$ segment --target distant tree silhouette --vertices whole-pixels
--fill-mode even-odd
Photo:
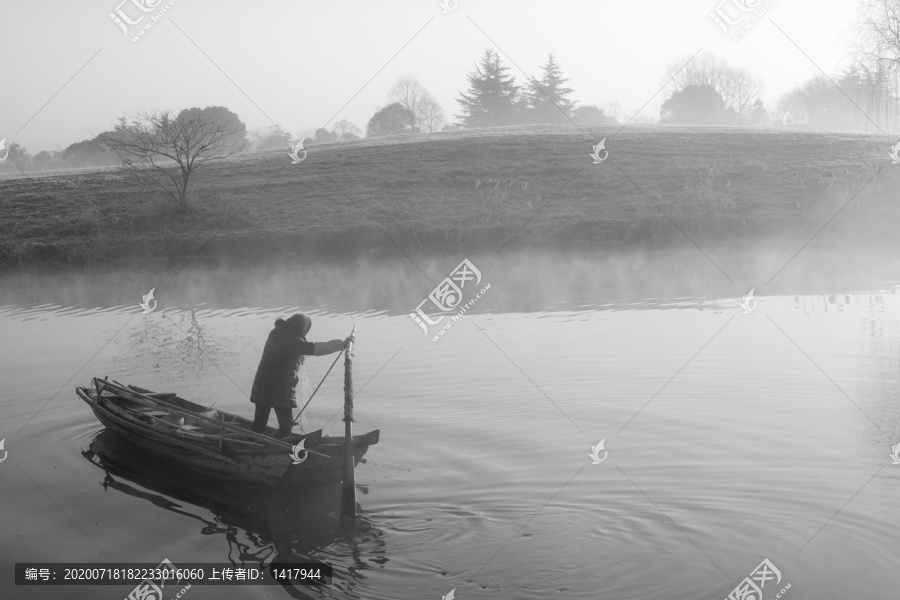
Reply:
[[[726,105],[734,114],[737,125],[743,125],[751,112],[753,104],[759,100],[764,88],[761,80],[745,69],[730,69],[726,72],[721,94]]]
[[[567,97],[574,91],[564,85],[569,79],[563,78],[561,70],[553,55],[549,53],[547,62],[542,68],[542,76],[540,80],[533,79],[527,84],[524,95],[528,109],[525,114],[527,122],[543,123],[565,122],[569,120],[575,107],[575,102]]]
[[[338,137],[336,133],[330,132],[324,128],[320,128],[315,132],[314,141],[317,142],[333,142],[338,141]]]
[[[686,56],[667,65],[662,79],[666,83],[666,87],[670,92],[680,91],[691,85],[698,86],[705,85],[713,87],[716,91],[723,95],[725,81],[730,68],[727,63],[707,50],[694,57]]]
[[[42,151],[35,155],[32,161],[33,167],[38,170],[44,170],[51,167],[53,164],[53,160],[48,151]]]
[[[767,113],[763,101],[759,99],[757,99],[752,106],[750,118],[752,125],[760,125],[767,121]]]
[[[595,124],[613,124],[618,123],[614,117],[606,115],[604,111],[595,105],[584,105],[573,110],[572,116],[574,121],[578,123]]]
[[[243,150],[246,136],[246,128],[237,115],[224,107],[212,107],[183,109],[177,116],[167,111],[142,112],[128,124],[124,117],[120,119],[113,131],[102,136],[101,142],[116,152],[127,170],[138,178],[163,190],[183,212],[188,210],[188,186],[193,173],[208,161],[225,158]]]
[[[65,161],[74,165],[82,165],[93,164],[93,157],[95,150],[91,144],[90,139],[68,145],[62,153],[62,157]]]
[[[366,129],[367,137],[374,137],[397,134],[410,133],[415,132],[415,115],[400,103],[396,102],[382,108],[374,114],[369,121]]]
[[[848,68],[837,82],[839,86],[855,103],[861,110],[845,105],[843,112],[849,114],[855,123],[848,125],[855,130],[872,131],[878,130],[896,132],[900,123],[900,100],[897,95],[898,90],[897,81],[900,77],[900,71],[886,70],[884,64],[877,64],[873,67],[865,63],[859,63]],[[900,13],[897,17],[897,25],[900,25]],[[900,12],[900,4],[895,7]]]
[[[58,156],[70,166],[79,167],[108,166],[120,163],[117,154],[104,143],[104,139],[113,132],[104,132],[92,139],[87,139],[70,145]]]
[[[439,131],[444,122],[444,116],[443,109],[435,98],[429,94],[419,105],[419,113],[417,118],[418,126],[421,131],[426,131],[430,132]]]
[[[754,103],[760,98],[764,88],[762,80],[745,69],[732,67],[726,62],[707,51],[695,57],[686,57],[669,64],[666,69],[663,78],[666,83],[666,89],[672,92],[683,91],[689,86],[710,86],[722,97],[729,122],[741,125],[747,121]]]
[[[261,128],[253,131],[250,135],[250,141],[253,152],[259,152],[269,150],[290,148],[291,144],[291,138],[290,134],[284,131],[280,126],[273,125],[268,128]]]
[[[467,93],[460,93],[457,102],[461,105],[462,115],[455,115],[466,127],[509,125],[515,122],[515,104],[519,91],[513,76],[508,75],[509,68],[501,64],[498,54],[493,49],[486,49],[482,57],[480,66],[476,65],[475,71],[468,74],[469,89]]]
[[[687,85],[684,89],[674,92],[661,106],[661,122],[675,124],[718,125],[723,123],[725,116],[725,105],[722,96],[710,85]]]
[[[32,163],[32,157],[27,151],[27,149],[16,142],[5,144],[5,149],[8,154],[7,158],[4,163],[0,163],[0,169],[11,171],[17,171],[20,169],[24,171],[31,169]]]
[[[897,127],[900,117],[898,107],[900,103],[888,79],[881,73],[869,73],[855,65],[836,79],[837,87],[824,75],[816,76],[779,97],[775,112],[783,124],[813,128],[851,131],[892,130]]]
[[[345,119],[335,123],[333,127],[333,131],[339,141],[350,141],[356,139],[360,139],[360,135],[362,132],[358,126]]]
[[[410,77],[401,77],[392,86],[388,95],[389,100],[400,103],[414,115],[414,127],[419,131],[434,131],[440,128],[443,121],[443,112],[438,102],[431,94],[417,79]]]

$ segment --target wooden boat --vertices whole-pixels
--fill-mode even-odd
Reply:
[[[291,488],[322,484],[341,484],[347,458],[345,437],[323,436],[321,430],[291,436],[280,440],[273,437],[278,430],[268,426],[261,435],[250,431],[251,420],[220,410],[212,411],[201,405],[184,399],[173,393],[156,393],[133,385],[123,386],[117,382],[94,378],[91,387],[78,387],[75,392],[86,402],[103,425],[142,450],[181,469],[201,473],[224,482]],[[352,437],[352,454],[353,468],[359,463],[369,446],[379,442],[379,429]],[[295,465],[294,450],[302,441],[304,448],[296,453],[301,462]]]
[[[98,483],[105,491],[122,494],[146,504],[147,514],[166,514],[158,511],[169,511],[190,529],[197,531],[203,536],[218,535],[220,543],[227,544],[231,556],[243,556],[246,566],[268,565],[272,562],[271,547],[276,549],[278,562],[285,559],[284,550],[304,561],[319,550],[346,538],[346,530],[341,521],[335,518],[334,510],[340,501],[341,490],[337,486],[317,485],[296,489],[282,489],[266,486],[234,486],[200,474],[174,471],[165,464],[108,429],[104,429],[92,437],[88,447],[80,451],[83,457],[103,471]],[[371,522],[366,529],[368,540],[383,539],[384,535]],[[134,511],[144,516],[145,511]]]

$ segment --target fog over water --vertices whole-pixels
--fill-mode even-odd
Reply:
[[[406,258],[376,255],[356,261],[325,261],[296,257],[221,263],[199,260],[165,287],[176,265],[149,261],[79,269],[32,269],[3,275],[0,326],[13,344],[3,345],[4,415],[20,427],[43,402],[49,402],[7,449],[30,479],[9,477],[7,507],[20,517],[4,527],[4,560],[105,561],[96,548],[142,563],[174,557],[216,563],[241,547],[250,565],[269,552],[308,554],[356,574],[314,597],[390,598],[475,585],[503,597],[542,597],[565,590],[568,596],[665,598],[722,595],[766,556],[798,590],[818,596],[890,589],[898,583],[890,552],[899,527],[892,515],[899,481],[886,453],[897,434],[900,309],[895,255],[879,260],[809,248],[769,288],[759,285],[756,311],[742,315],[740,295],[695,248],[663,253],[518,252],[469,257],[492,288],[437,343],[426,337],[407,314],[456,263],[456,256],[417,257],[430,282]],[[132,456],[104,439],[91,443],[99,425],[71,389],[104,375],[250,416],[249,389],[266,335],[274,320],[299,310],[313,316],[312,340],[340,337],[356,324],[357,431],[381,428],[382,438],[357,470],[363,518],[351,543],[328,499],[260,498],[236,513],[213,488],[175,488],[164,464]],[[333,434],[340,432],[341,377],[330,377],[312,405],[308,422]],[[157,285],[158,309],[143,316],[123,272],[146,287]],[[757,274],[786,259],[782,253],[757,251],[750,262],[722,260]],[[85,460],[95,450],[126,465],[101,487],[102,473]],[[603,438],[610,457],[602,467],[589,464],[588,451]],[[311,358],[308,379],[316,386],[331,360]],[[263,598],[270,588],[229,589],[229,597]],[[81,526],[76,528],[35,488],[36,484]],[[92,588],[72,587],[71,598],[97,597]],[[833,520],[827,521],[874,474],[874,479]],[[177,511],[157,505],[160,493],[175,500]],[[209,597],[217,588],[194,587],[190,593]],[[140,467],[151,461],[160,486]],[[846,576],[828,579],[822,573],[841,569]],[[475,579],[475,572],[508,542]]]

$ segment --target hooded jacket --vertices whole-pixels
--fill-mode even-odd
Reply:
[[[316,347],[314,343],[306,341],[306,336],[311,326],[311,318],[298,314],[286,319],[276,319],[274,328],[268,336],[253,384],[250,399],[253,403],[275,407],[280,406],[297,408],[296,393],[295,387],[299,381],[299,371],[304,355],[316,355]]]

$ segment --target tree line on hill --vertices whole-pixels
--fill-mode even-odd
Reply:
[[[564,122],[570,119],[585,123],[616,123],[615,119],[596,106],[578,106],[570,97],[572,89],[564,86],[567,80],[551,54],[540,78],[520,88],[493,50],[486,50],[479,65],[468,75],[469,89],[457,98],[462,114],[456,115],[458,122],[449,125],[439,101],[414,77],[401,77],[391,87],[387,95],[388,103],[376,111],[366,125],[365,134],[367,138],[410,133],[445,131],[460,128],[519,124]],[[224,107],[209,107],[202,109],[195,107],[174,115],[163,112],[143,113],[129,124],[125,117],[121,117],[114,129],[75,143],[60,151],[42,151],[33,156],[23,147],[14,142],[8,145],[9,160],[0,165],[0,171],[40,171],[73,168],[111,167],[124,164],[122,157],[109,143],[111,139],[136,127],[150,125],[158,127],[165,122],[177,123],[189,114],[201,112],[214,121],[230,122],[238,117]],[[257,152],[288,148],[298,140],[277,124],[248,132],[241,123],[245,136],[239,152]],[[361,139],[363,131],[351,121],[342,120],[335,123],[330,130],[323,128],[303,131],[300,137],[318,143],[348,142]]]
[[[474,72],[468,74],[468,91],[460,93],[457,99],[462,112],[457,116],[460,127],[471,127],[574,122],[602,124],[616,124],[616,119],[605,114],[603,110],[593,104],[579,107],[571,97],[573,90],[565,85],[569,80],[563,76],[561,68],[552,53],[541,69],[541,78],[533,78],[522,87],[517,84],[508,67],[503,65],[496,51],[487,48]]]
[[[783,127],[853,131],[887,131],[897,129],[900,100],[895,79],[881,66],[860,61],[853,64],[833,79],[820,75],[811,78],[783,94],[769,107],[765,106],[761,97],[764,89],[761,79],[744,69],[736,69],[710,54],[703,54],[691,61],[681,61],[670,64],[667,69],[666,79],[669,96],[661,105],[660,123],[665,124],[774,126]]]
[[[832,80],[824,75],[812,77],[765,106],[763,80],[745,69],[735,68],[709,53],[669,64],[664,73],[664,99],[660,105],[659,124],[765,126],[862,131],[896,131],[900,122],[900,19],[900,0],[860,0],[862,18],[857,25],[859,35],[850,65]],[[548,123],[616,124],[616,118],[595,105],[578,106],[560,66],[551,53],[539,76],[519,85],[496,51],[487,48],[467,78],[468,88],[455,98],[460,110],[455,123],[447,124],[443,109],[433,95],[414,77],[402,77],[393,84],[387,95],[388,103],[374,113],[364,128],[366,137],[441,131],[463,128]],[[152,152],[163,152],[156,158],[183,159],[166,144],[187,136],[213,132],[216,139],[227,138],[229,144],[202,146],[201,155],[214,147],[228,155],[238,152],[257,152],[287,148],[297,140],[277,125],[248,132],[238,116],[224,107],[194,108],[173,115],[165,112],[143,113],[129,122],[122,116],[112,130],[73,144],[60,151],[42,151],[33,156],[15,141],[7,145],[8,156],[0,170],[8,172],[94,167],[129,166],[152,159]],[[363,130],[345,119],[326,129],[305,130],[301,136],[316,143],[343,143],[361,139]],[[126,152],[123,140],[130,135],[142,139],[139,160]]]
[[[562,71],[554,56],[550,53],[546,64],[542,66],[540,79],[533,79],[523,86],[517,84],[508,67],[502,63],[496,51],[487,48],[473,71],[467,74],[468,90],[460,93],[456,101],[460,106],[460,114],[456,114],[457,122],[443,126],[441,131],[464,128],[530,124],[576,122],[602,124],[614,124],[617,120],[595,105],[578,106],[571,98],[573,90],[565,85],[570,80],[562,76]],[[437,130],[444,122],[443,111],[435,99],[414,78],[401,78],[392,89],[389,98],[392,102],[378,110],[367,124],[367,136],[371,137]]]

